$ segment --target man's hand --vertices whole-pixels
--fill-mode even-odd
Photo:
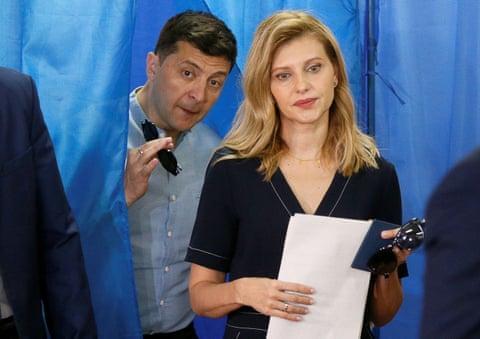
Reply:
[[[158,151],[162,149],[172,149],[174,146],[171,136],[165,138],[161,138],[150,141],[137,148],[128,149],[127,162],[125,171],[124,182],[125,197],[127,206],[131,206],[136,201],[144,195],[147,191],[149,178],[153,171],[160,162],[156,156]]]

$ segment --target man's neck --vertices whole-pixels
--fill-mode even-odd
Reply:
[[[159,119],[157,115],[153,113],[152,105],[150,103],[148,99],[149,97],[148,92],[151,90],[148,81],[144,86],[139,89],[135,94],[138,102],[142,110],[145,114],[148,120],[153,123],[157,127],[161,129],[165,132],[165,137],[172,137],[174,143],[176,142],[180,134],[178,131],[173,131],[166,128],[165,127]]]

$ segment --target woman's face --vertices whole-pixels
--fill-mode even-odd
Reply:
[[[274,55],[272,64],[270,86],[272,94],[279,109],[282,125],[295,124],[310,124],[314,125],[328,123],[328,113],[334,97],[334,89],[337,84],[337,79],[334,67],[328,57],[322,44],[315,38],[309,35],[305,35],[287,42],[279,47]]]

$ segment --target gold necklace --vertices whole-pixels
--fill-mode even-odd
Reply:
[[[316,157],[311,159],[305,159],[299,158],[295,156],[289,152],[286,152],[287,155],[296,160],[301,164],[308,162],[316,162],[317,166],[320,166],[321,164],[320,157]]]

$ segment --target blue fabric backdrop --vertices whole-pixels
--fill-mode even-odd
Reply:
[[[366,95],[363,85],[365,0],[307,1],[235,1],[113,0],[105,3],[91,0],[52,1],[28,0],[3,0],[0,12],[0,65],[15,68],[32,75],[37,83],[46,120],[52,135],[65,187],[79,224],[100,338],[126,338],[141,337],[136,304],[122,180],[125,152],[129,90],[144,83],[145,54],[153,48],[160,28],[168,17],[187,8],[210,11],[225,20],[235,33],[239,43],[239,57],[220,99],[206,120],[222,136],[228,130],[236,108],[242,97],[239,80],[254,30],[259,21],[276,10],[285,8],[308,9],[325,21],[335,33],[346,57],[350,79],[357,103],[361,110],[359,119],[363,127],[368,126],[364,106]],[[423,215],[425,202],[433,187],[456,160],[480,143],[479,63],[480,3],[475,0],[412,0],[396,1],[378,0],[378,47],[376,71],[385,81],[376,78],[376,138],[384,155],[396,164],[402,188],[405,219]],[[417,338],[422,291],[423,253],[413,254],[410,263],[411,277],[405,280],[405,302],[395,320],[381,331],[383,338]],[[203,339],[219,338],[224,323],[200,320],[195,323]]]
[[[376,138],[384,154],[395,163],[399,175],[404,205],[404,220],[417,216],[423,216],[425,203],[433,188],[449,168],[461,157],[480,144],[480,100],[479,96],[480,62],[480,2],[473,0],[450,1],[446,0],[411,0],[395,1],[379,1],[377,70],[393,87],[400,99],[378,78],[376,89]],[[381,332],[385,338],[417,338],[421,311],[424,265],[423,252],[419,251],[409,259],[410,277],[404,281],[404,303],[396,319]]]
[[[134,23],[134,6],[131,0],[96,1],[92,0],[53,0],[46,2],[42,0],[7,0],[1,2],[0,17],[0,65],[15,68],[31,75],[37,83],[41,104],[54,144],[61,173],[68,197],[79,225],[91,290],[96,320],[101,338],[131,338],[139,336],[140,331],[134,287],[125,205],[123,199],[123,169],[125,156],[131,52],[131,45]]]

